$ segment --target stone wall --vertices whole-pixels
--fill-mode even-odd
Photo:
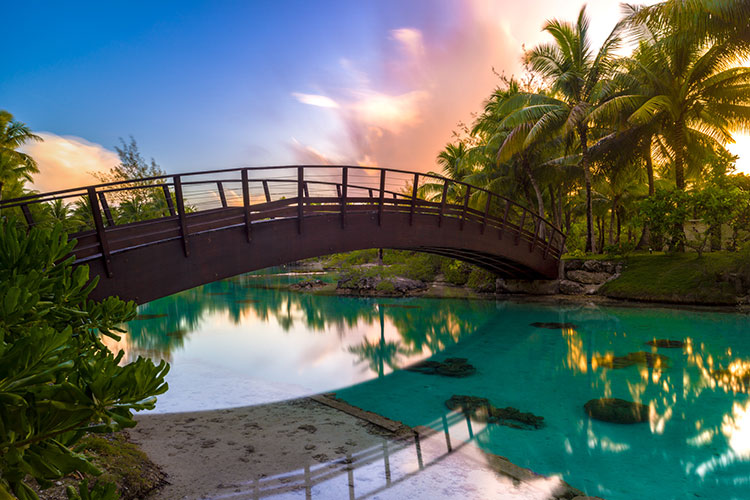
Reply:
[[[618,261],[588,260],[566,260],[561,262],[561,279],[553,280],[518,280],[496,279],[496,294],[516,294],[547,295],[561,294],[570,295],[591,295],[596,294],[603,284],[619,277],[623,267],[623,263]]]

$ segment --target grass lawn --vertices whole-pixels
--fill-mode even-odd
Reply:
[[[739,280],[746,284],[750,275],[750,263],[745,252],[716,252],[704,254],[701,258],[694,253],[649,255],[650,254],[635,255],[625,258],[626,265],[620,277],[604,285],[599,293],[610,297],[637,300],[711,304],[736,304],[738,292],[735,282]],[[734,273],[737,277],[731,278]],[[746,290],[746,285],[741,288]]]

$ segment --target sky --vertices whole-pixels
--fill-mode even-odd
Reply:
[[[0,79],[0,105],[45,139],[25,148],[41,165],[33,187],[44,191],[93,183],[92,171],[108,169],[118,163],[114,147],[133,135],[146,159],[152,157],[169,173],[270,164],[363,164],[422,171],[437,170],[435,159],[461,121],[468,124],[499,81],[498,74],[520,75],[522,51],[548,39],[540,30],[549,18],[574,20],[584,1],[534,0],[437,0],[285,1],[131,2],[13,2],[3,9],[10,22],[4,29],[5,39],[14,41],[4,55],[4,71]],[[605,39],[620,15],[619,0],[589,0],[587,8],[595,47]],[[733,151],[742,156],[740,168],[750,171],[750,140],[745,136]]]

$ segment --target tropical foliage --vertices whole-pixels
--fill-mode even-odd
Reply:
[[[86,299],[98,280],[89,281],[88,268],[84,265],[73,268],[70,253],[74,245],[59,225],[52,229],[36,227],[27,232],[10,220],[0,220],[0,498],[36,499],[37,495],[27,483],[32,478],[43,488],[65,475],[75,472],[97,475],[98,471],[84,456],[73,451],[73,446],[87,432],[106,432],[134,426],[133,411],[153,408],[158,395],[168,390],[164,378],[169,368],[165,362],[155,365],[151,360],[141,358],[121,366],[123,353],[113,354],[101,342],[100,335],[117,338],[117,325],[135,317],[135,304],[112,298],[97,302]],[[73,497],[96,498],[112,498],[112,487],[100,485],[90,491],[69,492]]]
[[[728,191],[737,207],[750,203],[750,188],[733,174],[735,158],[725,148],[733,142],[732,133],[750,131],[750,69],[739,64],[750,55],[750,30],[746,22],[750,4],[747,0],[698,0],[691,2],[670,0],[650,7],[624,6],[624,15],[599,49],[591,47],[588,18],[584,6],[575,22],[549,20],[543,29],[553,40],[527,50],[524,59],[529,76],[521,81],[506,77],[493,93],[469,133],[447,145],[437,158],[444,174],[454,179],[480,185],[535,207],[539,214],[548,217],[568,235],[568,249],[589,252],[620,246],[683,249],[686,239],[681,221],[703,218],[714,233],[722,223],[732,226],[735,245],[743,236],[736,229],[740,214],[716,216]],[[642,216],[644,211],[654,215],[657,208],[682,196],[674,191],[688,192],[692,202],[678,218]],[[635,49],[627,57],[615,54],[623,42],[631,42]],[[668,218],[674,226],[668,230],[661,225]],[[479,209],[481,202],[476,194],[471,203]]]

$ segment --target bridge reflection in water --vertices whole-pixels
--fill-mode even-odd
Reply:
[[[345,166],[296,166],[229,169],[165,176],[96,185],[0,201],[2,213],[17,211],[30,227],[60,219],[72,230],[77,241],[74,251],[77,263],[88,263],[92,274],[102,278],[94,292],[95,298],[116,295],[142,303],[223,278],[310,257],[367,248],[409,249],[443,255],[467,261],[506,277],[527,278],[556,278],[565,238],[559,230],[535,212],[488,190],[435,175],[371,167]],[[75,211],[69,212],[68,205],[75,204]]]
[[[488,424],[473,422],[462,413],[450,412],[426,426],[419,426],[412,431],[404,427],[400,439],[382,438],[380,444],[348,453],[328,462],[314,465],[308,463],[295,470],[269,476],[259,477],[232,483],[232,491],[212,498],[257,499],[274,497],[313,498],[375,498],[381,494],[387,494],[389,498],[414,498],[414,494],[426,497],[477,499],[498,498],[512,490],[523,499],[545,499],[580,493],[556,477],[546,478],[514,465],[501,457],[484,452],[477,446],[466,446],[481,439],[488,433]],[[435,481],[436,476],[441,477],[445,484]],[[440,494],[435,490],[441,485]]]

